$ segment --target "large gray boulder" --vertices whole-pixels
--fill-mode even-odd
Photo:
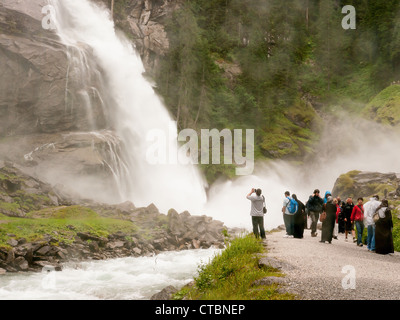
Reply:
[[[400,174],[394,173],[384,173],[374,172],[358,171],[354,170],[340,176],[336,181],[332,192],[334,196],[339,196],[344,200],[348,197],[358,198],[359,197],[368,198],[376,194],[383,198],[383,197],[391,199],[397,198],[400,194]]]

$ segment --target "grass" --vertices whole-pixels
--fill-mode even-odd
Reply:
[[[72,206],[70,207],[62,207],[47,209],[29,213],[27,218],[20,218],[10,217],[0,214],[0,247],[9,248],[7,242],[9,238],[8,234],[14,234],[16,239],[25,238],[28,242],[44,240],[45,235],[50,235],[54,240],[54,244],[60,243],[64,243],[68,244],[74,242],[74,238],[78,232],[84,232],[101,237],[106,237],[111,234],[120,231],[130,234],[134,233],[137,228],[131,221],[100,217],[97,213],[90,209],[79,206]]]
[[[400,85],[391,85],[382,91],[370,101],[370,102],[365,108],[362,113],[366,117],[374,120],[378,122],[394,126],[400,124]]]
[[[393,228],[392,232],[393,236],[394,248],[395,251],[400,252],[400,219],[396,217],[399,213],[398,210],[394,209],[393,211],[392,209]],[[390,203],[396,208],[400,206],[400,201],[395,201],[394,203]]]
[[[279,293],[279,288],[277,284],[266,286],[261,285],[257,286],[252,284],[257,280],[270,276],[283,276],[277,270],[270,268],[260,268],[258,264],[259,256],[264,250],[262,243],[251,235],[247,235],[233,240],[223,252],[215,256],[210,263],[200,265],[198,269],[198,275],[195,279],[195,285],[192,287],[184,287],[175,295],[175,299],[181,299],[184,297],[194,300],[285,300],[294,299],[293,295],[286,293]]]

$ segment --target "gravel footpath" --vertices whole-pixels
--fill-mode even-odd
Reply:
[[[383,299],[387,300],[400,299],[400,254],[382,255],[369,252],[364,244],[363,248],[355,245],[349,236],[349,242],[345,242],[344,235],[340,234],[338,240],[333,239],[331,244],[319,242],[321,231],[318,231],[318,237],[312,238],[309,230],[305,230],[304,239],[284,238],[285,232],[275,232],[268,234],[266,239],[267,259],[278,260],[281,264],[281,271],[286,274],[284,282],[285,290],[295,294],[298,299],[315,300],[374,300]]]

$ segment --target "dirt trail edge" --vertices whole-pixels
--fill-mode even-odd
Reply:
[[[315,300],[376,300],[381,299],[390,300],[400,300],[400,254],[382,255],[369,252],[365,246],[359,248],[349,237],[349,242],[345,242],[344,235],[340,234],[338,240],[333,239],[332,244],[320,243],[320,230],[317,237],[312,238],[309,230],[305,230],[304,239],[284,238],[285,232],[274,232],[267,235],[266,243],[267,255],[264,259],[269,260],[279,267],[286,276],[283,282],[285,290],[295,294],[298,299]]]

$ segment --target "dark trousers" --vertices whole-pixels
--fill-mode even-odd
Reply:
[[[258,238],[261,236],[262,240],[266,238],[265,234],[264,223],[264,217],[262,216],[252,216],[253,232],[257,239]]]
[[[362,244],[362,239],[364,227],[364,222],[362,221],[355,221],[355,225],[357,230],[357,245]]]
[[[293,236],[294,234],[294,215],[288,214],[284,214],[284,223],[286,228],[286,232],[288,236],[289,235]]]
[[[310,210],[309,214],[312,220],[311,229],[311,234],[315,234],[317,230],[317,225],[319,217],[319,212],[311,211]]]

